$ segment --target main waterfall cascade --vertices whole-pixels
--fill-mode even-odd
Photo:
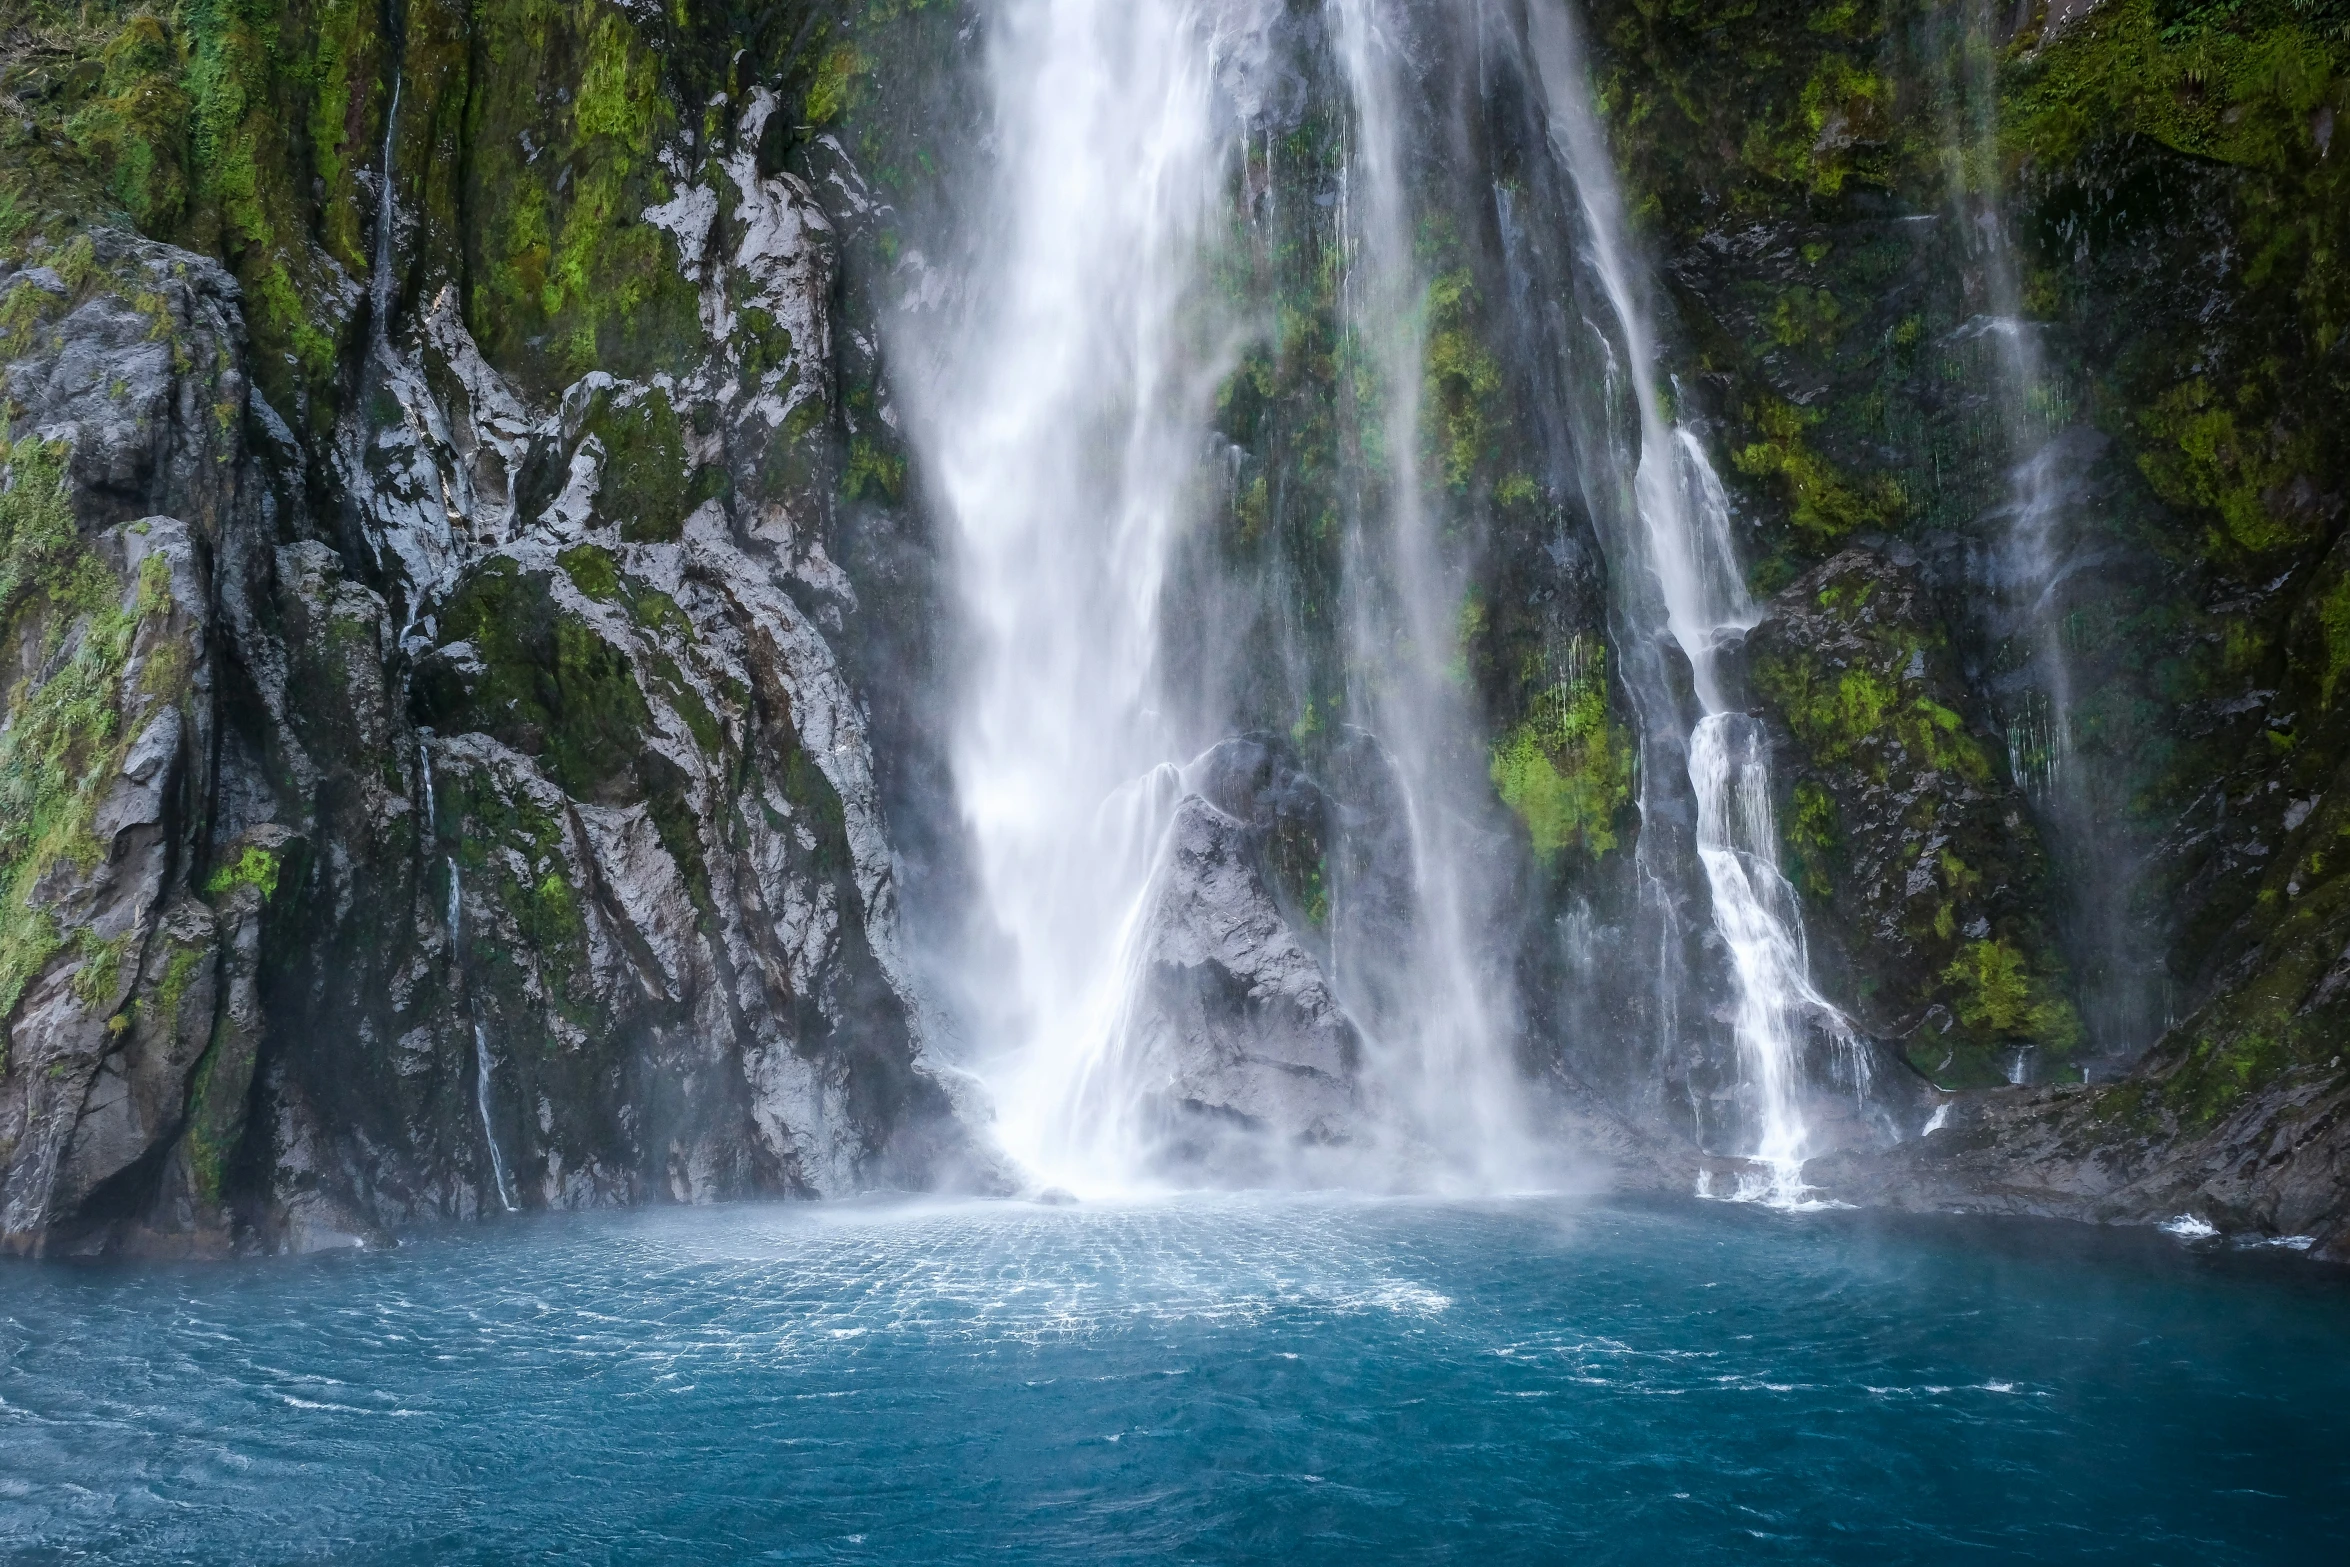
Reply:
[[[1608,368],[1574,397],[1633,410],[1548,439],[1590,446],[1575,459],[1609,558],[1620,638],[1677,649],[1695,694],[1686,712],[1660,659],[1636,651],[1627,670],[1655,754],[1685,756],[1695,838],[1642,832],[1642,878],[1700,888],[1724,968],[1738,1083],[1696,1116],[1707,1151],[1738,1158],[1737,1196],[1799,1200],[1811,1075],[1824,1052],[1865,1090],[1865,1062],[1839,1013],[1810,985],[1795,894],[1778,868],[1766,736],[1737,706],[1723,651],[1756,621],[1730,538],[1730,508],[1697,435],[1665,415],[1660,357],[1569,16],[1544,0],[1516,33],[1502,7],[1436,18],[1387,0],[1332,0],[1316,53],[1272,0],[1007,0],[993,12],[985,59],[995,123],[984,228],[964,241],[953,286],[924,285],[896,328],[930,370],[907,389],[913,437],[944,517],[971,644],[950,753],[988,925],[963,966],[971,1065],[993,1088],[1001,1142],[1039,1184],[1093,1190],[1231,1178],[1491,1190],[1539,1180],[1544,1167],[1513,1058],[1520,1018],[1505,934],[1510,887],[1473,700],[1457,670],[1472,545],[1423,458],[1432,215],[1417,204],[1414,33],[1448,26],[1519,50],[1578,209],[1549,216],[1574,228],[1601,318],[1578,320]],[[1229,486],[1215,438],[1216,404],[1252,341],[1292,329],[1280,309],[1231,282],[1273,222],[1275,144],[1315,61],[1333,77],[1342,153],[1311,215],[1333,276],[1337,397],[1350,444],[1335,502],[1337,691],[1315,691],[1311,637],[1285,607],[1268,642],[1289,720],[1235,699],[1224,671],[1169,655],[1177,631],[1247,620],[1252,590],[1200,562],[1194,538]],[[1256,870],[1300,821],[1314,859],[1309,893],[1291,897]],[[1676,809],[1644,773],[1641,815]]]
[[[1248,43],[1245,14],[1222,24],[1179,4],[1073,5],[1034,0],[998,8],[986,58],[997,112],[996,228],[976,241],[966,318],[949,331],[935,380],[914,390],[977,649],[951,754],[986,907],[1005,937],[998,983],[973,987],[992,1013],[975,1021],[983,1038],[1026,1040],[1026,1049],[993,1065],[1001,1141],[1041,1179],[1068,1184],[1125,1180],[1128,1106],[1115,1055],[1142,908],[1173,792],[1162,766],[1176,749],[1156,691],[1160,600],[1170,542],[1200,481],[1198,424],[1225,352],[1187,337],[1186,308],[1202,302],[1198,262],[1221,198],[1224,161],[1238,128],[1217,90],[1217,69]]]

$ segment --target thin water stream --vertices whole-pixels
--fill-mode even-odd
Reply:
[[[1720,665],[1724,646],[1758,622],[1731,539],[1728,500],[1697,436],[1668,419],[1660,392],[1665,378],[1643,282],[1635,271],[1614,167],[1596,116],[1574,16],[1560,0],[1541,0],[1529,11],[1529,39],[1550,116],[1552,145],[1569,170],[1581,206],[1587,259],[1611,314],[1606,334],[1621,351],[1610,390],[1633,403],[1638,434],[1627,474],[1618,453],[1617,566],[1627,621],[1635,636],[1669,638],[1685,660],[1695,705],[1687,746],[1689,780],[1697,803],[1696,838],[1716,931],[1729,952],[1734,993],[1734,1035],[1749,1094],[1743,1123],[1728,1130],[1735,1143],[1711,1151],[1750,1157],[1754,1168],[1736,1177],[1736,1194],[1785,1204],[1803,1200],[1802,1163],[1814,1150],[1803,1105],[1808,1037],[1820,1033],[1857,1064],[1849,1026],[1810,981],[1801,916],[1793,889],[1779,869],[1768,738],[1758,723],[1735,704]],[[1654,693],[1647,710],[1658,715],[1680,706],[1670,691]]]

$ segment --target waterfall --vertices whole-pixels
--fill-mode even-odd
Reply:
[[[1223,208],[1241,125],[1217,97],[1216,74],[1274,5],[1156,0],[1006,0],[993,13],[985,66],[995,112],[993,161],[964,320],[946,329],[929,386],[909,388],[974,645],[949,759],[976,852],[980,902],[1001,932],[1001,961],[983,976],[982,1063],[997,1094],[1000,1140],[1039,1180],[1097,1189],[1134,1178],[1116,1051],[1136,932],[1173,796],[1165,769],[1180,749],[1159,688],[1160,603],[1172,542],[1201,498],[1206,425],[1226,357],[1212,341],[1217,306],[1205,279],[1206,244]]]
[[[977,901],[990,925],[969,983],[973,1063],[993,1088],[1001,1143],[1039,1182],[1095,1191],[1142,1184],[1148,1078],[1136,1013],[1175,808],[1201,776],[1184,761],[1273,716],[1261,688],[1280,684],[1308,715],[1297,731],[1331,736],[1395,809],[1368,828],[1331,826],[1319,927],[1301,936],[1362,1045],[1356,1099],[1386,1184],[1508,1185],[1529,1168],[1514,1075],[1508,953],[1483,950],[1504,892],[1484,747],[1455,664],[1466,569],[1446,555],[1419,464],[1423,294],[1406,162],[1413,133],[1399,93],[1398,5],[1342,0],[1307,22],[1279,0],[1003,0],[991,10],[985,70],[994,113],[989,166],[953,321],[916,315],[900,324],[929,368],[906,391],[970,637],[949,757],[976,858]],[[1343,690],[1310,688],[1302,633],[1282,603],[1257,698],[1235,696],[1219,630],[1293,589],[1280,557],[1251,564],[1247,581],[1198,541],[1229,495],[1229,452],[1215,438],[1217,402],[1251,342],[1279,332],[1280,310],[1235,258],[1284,220],[1270,198],[1275,129],[1260,92],[1304,87],[1298,70],[1332,71],[1346,156],[1333,197],[1294,215],[1337,260],[1344,449],[1334,647],[1325,650]],[[1366,910],[1345,857],[1377,837],[1382,903]]]
[[[2066,627],[2073,605],[2096,597],[2087,476],[2103,440],[2074,414],[2063,378],[2049,365],[2043,331],[2026,304],[2022,261],[2007,217],[1997,81],[2004,24],[1987,0],[1969,0],[1932,21],[1925,46],[1939,80],[1945,181],[1962,264],[1973,274],[1974,309],[1955,336],[1985,355],[1994,410],[1994,449],[2006,467],[1996,500],[1982,516],[1975,565],[1979,604],[1993,644],[1994,702],[2006,732],[2009,764],[2061,866],[2073,917],[2064,922],[2065,946],[2078,972],[2084,1015],[2101,1054],[2128,1059],[2161,1028],[2158,968],[2146,955],[2131,908],[2139,885],[2140,853],[2126,835],[2123,787],[2082,744],[2082,679]],[[2029,1076],[2027,1056],[2011,1072]]]
[[[510,1213],[516,1211],[507,1168],[493,1129],[490,1093],[491,1058],[483,1025],[477,1017],[474,1023],[476,1078],[476,1104],[491,1162],[494,1188],[504,1210]]]
[[[1353,141],[1339,215],[1345,324],[1376,397],[1376,464],[1368,464],[1345,540],[1345,629],[1350,711],[1360,715],[1394,758],[1403,787],[1416,915],[1411,948],[1377,955],[1398,970],[1386,987],[1405,1001],[1392,1018],[1370,1018],[1378,1073],[1417,1135],[1486,1187],[1521,1179],[1533,1156],[1521,1115],[1525,1096],[1510,1066],[1510,985],[1475,918],[1505,896],[1473,824],[1475,805],[1489,793],[1471,693],[1449,671],[1468,585],[1463,563],[1446,557],[1421,464],[1426,292],[1430,282],[1417,262],[1406,158],[1413,129],[1401,104],[1407,45],[1404,9],[1388,0],[1333,0],[1336,52],[1352,99]]]
[[[404,84],[404,74],[395,67],[393,92],[386,113],[380,163],[380,192],[375,227],[372,276],[370,280],[371,325],[371,347],[388,357],[390,352],[388,335],[393,273],[396,206],[393,192],[394,162],[399,108]]]
[[[484,1026],[476,1012],[473,1018],[476,1076],[476,1109],[492,1168],[494,1191],[506,1212],[516,1211],[507,1167],[494,1130],[490,1089],[492,1062]],[[451,946],[451,963],[462,969],[460,941],[462,910],[460,869],[453,855],[445,860],[449,881],[446,920]],[[427,789],[431,788],[427,769]]]
[[[1778,868],[1768,741],[1757,722],[1732,703],[1721,665],[1722,651],[1758,621],[1732,545],[1727,497],[1696,436],[1667,419],[1660,390],[1660,364],[1645,297],[1635,281],[1621,194],[1590,93],[1579,37],[1562,0],[1539,0],[1528,10],[1529,45],[1548,112],[1551,145],[1566,168],[1580,205],[1587,263],[1611,318],[1611,392],[1629,395],[1637,420],[1638,452],[1617,456],[1617,527],[1605,528],[1629,639],[1665,638],[1686,658],[1695,711],[1688,729],[1687,767],[1697,809],[1696,847],[1717,933],[1728,953],[1734,998],[1732,1025],[1747,1101],[1738,1152],[1753,1162],[1740,1177],[1738,1195],[1789,1204],[1802,1196],[1801,1166],[1810,1149],[1803,1102],[1806,1043],[1817,1033],[1850,1051],[1850,1027],[1810,982],[1801,920],[1793,889]],[[1642,705],[1648,723],[1681,708],[1669,691],[1656,691]]]

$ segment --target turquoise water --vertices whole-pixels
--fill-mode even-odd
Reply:
[[[20,1562],[1157,1562],[2343,1561],[2350,1530],[2350,1287],[2296,1260],[2193,1254],[2162,1237],[1725,1208],[1533,1199],[1485,1204],[1214,1198],[1129,1206],[843,1204],[538,1219],[432,1234],[387,1253],[178,1269],[0,1267],[0,1556]]]

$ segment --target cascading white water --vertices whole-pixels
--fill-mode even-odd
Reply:
[[[1259,36],[1273,0],[1007,0],[995,9],[986,62],[995,111],[994,229],[977,244],[967,318],[945,346],[936,380],[912,393],[937,492],[952,526],[952,565],[977,641],[950,757],[977,855],[981,897],[1008,944],[986,1033],[1019,1045],[989,1064],[1003,1145],[1041,1181],[1092,1189],[1132,1182],[1132,1145],[1114,1059],[1136,928],[1173,793],[1162,770],[1179,745],[1159,701],[1160,600],[1172,542],[1200,499],[1206,423],[1224,367],[1204,264],[1241,128],[1217,97],[1218,69]]]
[[[995,1094],[1000,1140],[1039,1182],[1092,1191],[1143,1183],[1141,1114],[1150,1091],[1126,1056],[1156,875],[1189,750],[1224,737],[1218,697],[1191,671],[1164,668],[1163,603],[1174,548],[1223,496],[1210,438],[1215,402],[1268,301],[1227,297],[1213,271],[1218,246],[1230,242],[1253,105],[1281,0],[1001,0],[986,57],[995,115],[992,221],[969,259],[967,311],[909,397],[935,493],[952,527],[951,564],[976,640],[950,756],[978,860],[981,901],[1004,939],[976,1062]],[[1367,397],[1365,460],[1344,549],[1346,715],[1399,784],[1411,853],[1408,951],[1348,949],[1348,892],[1331,857],[1329,964],[1336,983],[1382,965],[1380,992],[1409,998],[1394,1016],[1338,993],[1366,1034],[1361,1090],[1393,1157],[1368,1179],[1409,1184],[1513,1185],[1528,1166],[1508,1056],[1507,970],[1479,967],[1476,919],[1497,894],[1477,884],[1468,805],[1488,794],[1463,692],[1448,677],[1464,584],[1458,565],[1441,559],[1417,464],[1423,343],[1395,59],[1373,0],[1341,0],[1326,14],[1351,107],[1349,165],[1330,221],[1344,261],[1346,383]]]
[[[509,1175],[494,1129],[490,1087],[492,1060],[483,1024],[477,1016],[473,1020],[476,1074],[476,1109],[492,1168],[494,1192],[505,1212],[516,1211]],[[449,886],[445,915],[453,963],[462,965],[460,946],[463,907],[460,868],[453,855],[445,860]],[[428,758],[425,771],[426,791],[430,798],[431,780]]]
[[[2061,793],[2073,768],[2072,662],[2051,608],[2063,565],[2060,530],[2070,489],[2060,418],[2050,418],[2054,397],[2037,330],[2026,316],[2018,257],[2004,217],[1998,136],[1996,21],[1984,0],[1963,0],[1954,47],[1936,50],[1945,76],[1943,143],[1946,182],[1965,251],[1979,267],[1985,310],[1967,322],[1958,336],[1988,343],[1995,371],[2002,437],[2011,463],[2006,501],[1994,516],[2000,527],[1991,586],[2029,646],[2031,700],[2009,715],[2010,753],[2017,781],[2044,800]]]
[[[477,1108],[491,1161],[494,1189],[503,1209],[510,1213],[516,1211],[508,1170],[493,1130],[490,1089],[491,1058],[483,1024],[477,1019],[473,1025],[476,1061],[476,1094]]]
[[[1573,184],[1585,224],[1588,261],[1608,305],[1624,360],[1616,367],[1637,411],[1639,445],[1624,508],[1636,525],[1641,583],[1624,584],[1628,621],[1639,634],[1667,634],[1687,659],[1699,714],[1688,743],[1690,780],[1698,806],[1697,843],[1717,930],[1729,953],[1735,995],[1734,1034],[1751,1103],[1745,1153],[1761,1173],[1741,1178],[1739,1195],[1787,1204],[1802,1199],[1801,1166],[1810,1148],[1803,1102],[1804,1038],[1814,1028],[1849,1041],[1843,1017],[1810,984],[1801,920],[1792,889],[1778,868],[1767,740],[1754,720],[1730,706],[1718,663],[1723,642],[1755,626],[1758,619],[1736,559],[1726,495],[1697,438],[1668,421],[1659,390],[1660,366],[1646,304],[1631,271],[1623,206],[1611,157],[1594,111],[1575,21],[1561,0],[1537,0],[1528,11],[1529,42],[1549,116],[1551,141]]]
[[[1378,440],[1364,444],[1384,457],[1383,472],[1371,473],[1373,507],[1359,506],[1347,539],[1345,568],[1350,710],[1362,715],[1396,760],[1405,794],[1417,917],[1413,950],[1383,955],[1408,971],[1408,1007],[1372,1040],[1380,1075],[1417,1136],[1437,1149],[1450,1169],[1487,1188],[1523,1180],[1536,1160],[1522,1117],[1524,1094],[1509,1066],[1509,985],[1490,959],[1473,915],[1493,908],[1500,894],[1479,875],[1489,858],[1474,841],[1467,808],[1486,793],[1481,744],[1468,731],[1474,703],[1462,680],[1451,673],[1467,582],[1462,565],[1442,551],[1421,465],[1427,278],[1420,274],[1405,161],[1409,126],[1400,104],[1403,40],[1392,0],[1333,0],[1334,43],[1353,101],[1352,153],[1338,218],[1345,257],[1345,323],[1377,395]]]

